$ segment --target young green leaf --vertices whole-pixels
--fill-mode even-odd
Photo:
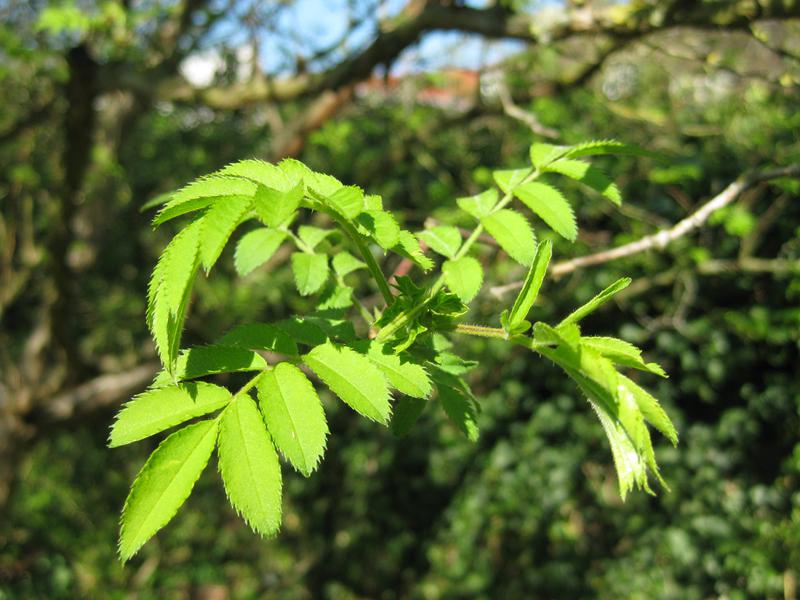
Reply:
[[[339,347],[327,341],[313,349],[302,359],[339,398],[365,417],[383,424],[388,424],[391,411],[389,401],[390,396],[387,382],[380,370],[366,357],[347,347]]]
[[[406,435],[417,421],[424,411],[428,403],[425,399],[403,396],[398,401],[394,409],[390,426],[392,433],[398,437],[402,437]]]
[[[425,399],[430,396],[432,389],[429,377],[424,367],[412,361],[408,355],[391,353],[388,348],[376,342],[372,342],[368,347],[367,355],[371,361],[377,365],[392,386],[403,394],[418,398]]]
[[[398,244],[401,230],[397,222],[392,214],[381,210],[370,210],[363,211],[355,220],[364,234],[370,236],[382,249],[389,249]]]
[[[513,259],[526,266],[530,265],[535,255],[536,241],[535,235],[528,222],[523,215],[513,210],[502,209],[484,217],[481,221],[486,230]]]
[[[436,226],[418,233],[417,237],[437,253],[448,258],[453,258],[460,247],[462,242],[462,238],[459,231],[456,227],[448,226]]]
[[[530,156],[533,166],[540,170],[546,168],[554,161],[562,157],[570,148],[569,146],[559,146],[546,143],[537,143],[532,144],[529,151]]]
[[[202,382],[192,382],[149,390],[133,398],[118,414],[110,434],[109,447],[117,447],[143,439],[191,419],[215,411],[224,406],[230,401],[231,395],[225,388]]]
[[[443,263],[442,268],[444,279],[449,289],[459,297],[463,302],[467,303],[471,301],[479,291],[483,281],[483,270],[479,261],[472,257],[465,256],[456,260],[448,260]]]
[[[283,192],[289,191],[293,186],[280,168],[273,164],[261,160],[253,159],[246,159],[228,165],[220,170],[216,175],[225,176],[231,176],[240,177],[273,189]]]
[[[527,275],[522,288],[519,293],[510,312],[508,319],[509,323],[512,327],[523,321],[527,316],[534,304],[538,296],[539,292],[547,271],[552,252],[552,242],[548,239],[539,244],[530,268]]]
[[[361,213],[364,208],[364,194],[362,190],[355,186],[344,186],[337,190],[324,201],[342,216],[351,221],[357,217]]]
[[[205,467],[213,451],[217,436],[217,420],[206,420],[185,427],[166,438],[151,455],[137,476],[126,500],[122,515],[119,548],[121,558],[125,561],[132,557],[145,542],[170,521],[189,495],[195,483]]]
[[[493,176],[495,181],[503,192],[507,194],[512,192],[514,190],[532,173],[532,169],[528,168],[521,169],[503,170],[494,171]]]
[[[200,236],[200,244],[199,248],[201,261],[207,274],[217,260],[229,238],[252,204],[252,198],[244,196],[235,196],[219,200],[206,211]]]
[[[313,294],[320,290],[328,278],[329,273],[328,260],[327,256],[322,254],[311,254],[300,252],[296,252],[292,254],[291,261],[296,286],[300,294],[305,296]]]
[[[631,344],[622,340],[614,338],[589,336],[582,338],[582,344],[597,351],[602,355],[610,359],[616,364],[636,369],[653,373],[662,377],[667,377],[667,375],[661,367],[655,363],[647,363],[642,359],[640,350]]]
[[[323,290],[317,305],[318,310],[343,309],[353,305],[353,288],[345,285],[342,285],[337,282],[330,282]]]
[[[405,230],[401,230],[398,240],[398,244],[391,248],[394,252],[411,260],[424,271],[430,270],[434,264],[432,260],[423,253],[415,236],[409,231]]]
[[[220,373],[255,371],[263,369],[267,366],[263,358],[251,350],[240,347],[220,345],[210,345],[191,348],[182,352],[177,358],[174,376],[179,380],[188,380]]]
[[[199,238],[203,220],[201,217],[188,225],[173,238],[162,254],[154,270],[149,291],[148,320],[161,362],[172,372],[178,351],[183,324],[193,284],[199,265]]]
[[[255,403],[249,395],[242,395],[235,399],[224,413],[220,427],[218,447],[219,467],[225,489],[232,506],[255,532],[265,536],[277,533],[281,523],[281,508],[282,476],[278,457],[262,417]]]
[[[215,176],[211,175],[194,181],[171,195],[170,199],[152,221],[156,226],[181,215],[204,208],[219,200],[233,196],[239,196],[252,197],[256,191],[256,185],[252,182],[235,177]]]
[[[572,147],[565,153],[565,158],[577,158],[594,155],[604,155],[611,154],[624,155],[651,156],[652,154],[637,147],[628,145],[613,139],[595,140],[579,144]]]
[[[325,238],[334,233],[334,231],[313,226],[305,225],[301,225],[298,229],[298,236],[306,245],[311,250],[315,249]]]
[[[351,254],[346,251],[340,251],[332,258],[332,265],[335,272],[339,277],[344,277],[354,271],[359,269],[366,268],[366,264],[362,261],[356,258]]]
[[[259,228],[244,235],[238,242],[234,257],[234,264],[239,275],[244,276],[268,261],[274,255],[287,235],[283,232],[268,228]]]
[[[254,323],[236,326],[217,341],[219,345],[231,346],[272,351],[287,355],[298,355],[298,349],[294,339],[277,324]],[[320,329],[321,334],[324,342],[324,334]]]
[[[496,189],[492,188],[479,194],[469,197],[462,197],[457,199],[457,203],[460,208],[478,220],[488,216],[497,203],[498,199],[498,193]]]
[[[283,362],[277,365],[271,370],[264,373],[258,383],[258,393],[261,410],[264,415],[268,429],[277,447],[292,465],[305,476],[309,476],[316,468],[324,452],[327,436],[329,432],[323,408],[313,386],[302,371],[292,364]]]
[[[622,197],[618,188],[614,182],[601,170],[593,166],[586,162],[578,160],[563,159],[550,164],[547,168],[548,171],[564,175],[582,183],[595,190],[615,204],[620,205],[622,201]]]
[[[444,385],[437,385],[438,395],[439,400],[445,412],[450,419],[463,434],[471,441],[476,441],[479,436],[479,431],[477,423],[477,408],[474,400],[458,389]]]
[[[530,182],[515,188],[514,194],[557,233],[570,241],[574,241],[577,236],[577,227],[574,214],[569,203],[558,190],[548,185],[537,182]]]
[[[678,434],[673,424],[666,413],[655,398],[645,390],[626,376],[619,374],[619,383],[632,393],[639,409],[647,421],[660,432],[675,446],[678,442]]]
[[[621,278],[606,288],[586,303],[574,311],[559,323],[558,327],[572,323],[576,323],[594,311],[613,297],[617,293],[628,286],[631,282],[631,278]]]
[[[303,185],[299,183],[287,191],[282,191],[261,185],[259,185],[254,197],[254,204],[256,212],[265,225],[274,228],[278,228],[291,220],[303,197]]]

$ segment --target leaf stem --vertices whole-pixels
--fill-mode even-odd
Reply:
[[[399,315],[379,331],[376,340],[381,343],[386,341],[407,323],[423,310],[427,304],[445,284],[444,275],[440,275],[430,289],[425,299],[410,310]],[[460,247],[453,260],[463,258],[484,230],[483,226],[480,222]],[[513,200],[513,188],[504,194],[504,195],[490,212],[492,214],[502,209]],[[537,169],[532,168],[530,173],[517,185],[522,185],[536,179],[542,173]]]
[[[482,337],[502,339],[507,340],[508,339],[506,331],[501,328],[495,328],[486,326],[463,324],[458,324],[454,331],[457,333]]]

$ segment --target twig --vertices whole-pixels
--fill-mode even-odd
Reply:
[[[550,268],[550,272],[554,277],[559,277],[584,267],[598,265],[653,249],[662,250],[675,240],[701,227],[713,213],[733,202],[745,191],[758,183],[784,177],[800,177],[800,164],[767,171],[758,171],[743,175],[693,213],[670,228],[666,228],[635,241],[615,248],[557,263]],[[490,289],[492,294],[499,297],[508,292],[522,287],[522,280],[501,286]]]

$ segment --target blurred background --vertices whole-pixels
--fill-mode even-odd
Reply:
[[[437,411],[428,411],[408,436],[400,440],[331,401],[326,404],[333,433],[323,465],[310,479],[286,472],[283,532],[274,540],[256,538],[230,509],[213,468],[209,468],[176,518],[124,568],[115,556],[119,512],[133,478],[158,439],[109,451],[106,437],[116,409],[149,383],[158,365],[143,317],[148,276],[175,225],[152,231],[146,203],[200,175],[246,156],[275,160],[290,155],[382,197],[415,230],[429,217],[447,221],[457,198],[490,186],[492,168],[522,166],[532,140],[563,144],[610,136],[651,150],[664,158],[622,157],[598,161],[620,185],[626,203],[619,209],[576,186],[566,191],[578,208],[582,232],[576,244],[556,243],[559,261],[611,248],[670,226],[688,215],[746,171],[800,163],[800,2],[686,0],[573,1],[341,0],[0,0],[0,598],[643,598],[797,598],[800,572],[800,185],[779,179],[755,186],[694,231],[665,248],[581,269],[546,283],[537,318],[554,320],[619,276],[633,276],[633,286],[585,323],[585,330],[637,342],[672,375],[668,380],[646,382],[676,421],[682,439],[676,450],[659,437],[656,451],[672,492],[619,499],[612,460],[602,429],[581,395],[559,371],[529,353],[489,341],[458,340],[465,355],[482,361],[470,380],[482,398],[481,437],[471,444]],[[274,320],[307,307],[294,293],[285,253],[244,279],[235,277],[229,247],[213,279],[199,281],[185,343],[209,340],[237,322]],[[501,288],[523,273],[491,249],[482,257],[490,275],[470,319],[489,323],[514,296]]]

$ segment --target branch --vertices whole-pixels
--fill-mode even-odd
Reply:
[[[317,94],[325,90],[335,90],[369,77],[377,65],[390,63],[424,34],[433,31],[456,31],[481,35],[491,39],[516,39],[526,41],[532,47],[549,44],[572,37],[605,35],[613,39],[612,47],[657,31],[681,26],[748,31],[754,19],[783,19],[800,17],[800,0],[763,4],[754,16],[751,2],[697,4],[678,0],[642,8],[637,4],[626,8],[616,5],[606,8],[579,7],[556,12],[516,13],[498,6],[481,9],[464,6],[442,0],[411,0],[401,13],[382,28],[369,45],[327,70],[314,73],[303,73],[279,79],[270,79],[262,75],[251,80],[230,85],[198,89],[174,74],[174,69],[165,69],[160,66],[150,69],[139,69],[128,63],[109,64],[101,80],[105,86],[104,90],[127,89],[143,96],[164,101],[197,103],[218,109],[232,109],[270,100],[283,101]]]
[[[158,369],[158,363],[147,363],[123,372],[102,375],[55,397],[42,405],[42,410],[47,417],[54,420],[62,420],[79,413],[87,412],[129,396],[146,387],[152,380]]]
[[[701,227],[713,213],[730,204],[745,191],[758,183],[785,177],[800,177],[800,164],[767,171],[758,171],[743,175],[693,213],[670,228],[666,228],[635,241],[615,248],[557,263],[550,268],[550,272],[553,276],[558,277],[584,267],[597,265],[644,252],[653,249],[662,250],[675,240]],[[497,296],[522,287],[522,280],[493,288],[491,292]]]

